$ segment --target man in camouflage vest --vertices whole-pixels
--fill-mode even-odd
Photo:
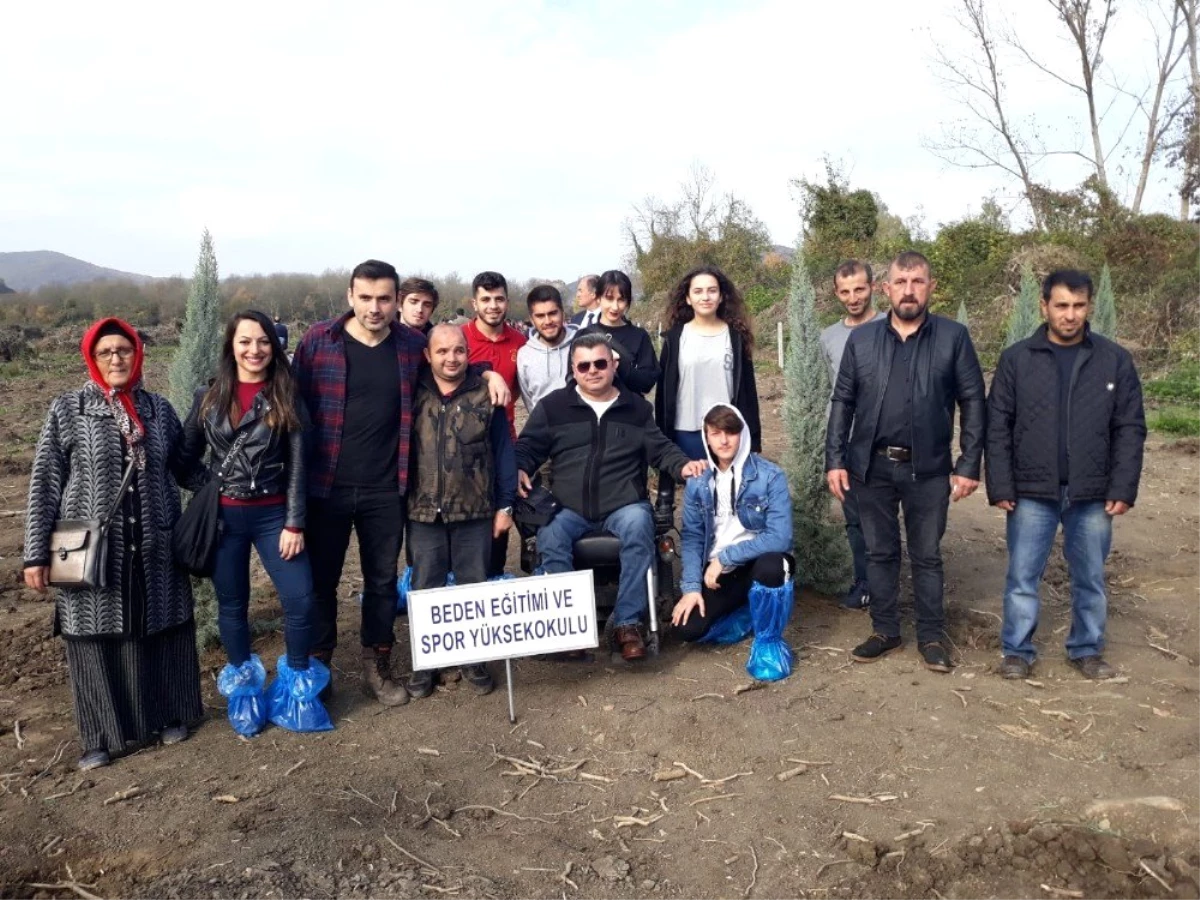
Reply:
[[[414,399],[410,488],[408,493],[409,545],[413,561],[413,590],[442,587],[452,571],[457,584],[484,582],[493,539],[505,534],[510,527],[518,473],[505,409],[493,407],[485,380],[468,370],[468,346],[462,327],[441,323],[430,331],[425,353],[430,365],[419,377]],[[479,694],[489,693],[495,685],[484,663],[463,667],[462,674]],[[407,689],[415,699],[431,695],[437,671],[414,671]]]

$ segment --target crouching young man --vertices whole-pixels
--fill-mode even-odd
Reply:
[[[785,473],[779,466],[751,451],[750,430],[738,410],[724,404],[713,406],[703,418],[705,446],[713,467],[688,483],[684,493],[681,596],[672,613],[673,632],[681,641],[698,641],[706,635],[713,623],[749,602],[752,606],[788,595],[786,601],[790,609],[795,562],[791,555],[793,531],[792,506]]]
[[[454,572],[457,585],[484,582],[493,539],[505,534],[511,526],[516,484],[516,466],[505,408],[492,406],[487,385],[481,375],[469,373],[467,341],[461,327],[442,323],[432,328],[425,353],[430,365],[419,377],[415,393],[412,435],[412,483],[408,495],[409,545],[413,560],[413,590],[443,587],[450,572]],[[462,674],[477,693],[488,694],[495,684],[484,663],[464,666]],[[432,694],[436,670],[414,671],[407,690],[416,699]]]

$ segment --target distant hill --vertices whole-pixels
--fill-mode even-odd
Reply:
[[[142,283],[154,280],[148,276],[106,268],[53,251],[40,250],[36,251],[0,252],[0,278],[10,288],[16,291],[31,291],[49,283],[70,284],[99,280],[125,280]]]

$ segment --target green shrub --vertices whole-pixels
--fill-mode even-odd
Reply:
[[[1183,407],[1166,407],[1155,411],[1151,415],[1149,423],[1151,430],[1175,436],[1200,436],[1200,412],[1195,409]]]
[[[1146,397],[1159,402],[1200,402],[1200,363],[1185,363],[1177,366],[1162,377],[1148,382],[1144,386],[1144,393]]]

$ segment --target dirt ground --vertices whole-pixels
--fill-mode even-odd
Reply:
[[[84,776],[75,770],[76,743],[62,643],[51,637],[51,604],[20,585],[22,517],[32,444],[50,398],[82,378],[63,356],[0,371],[0,819],[0,896],[323,897],[1197,897],[1198,844],[1198,461],[1196,444],[1150,440],[1139,505],[1117,523],[1110,565],[1109,659],[1122,670],[1116,682],[1089,684],[1066,665],[1061,647],[1069,617],[1065,568],[1057,554],[1048,573],[1040,636],[1042,657],[1031,681],[1004,682],[995,673],[1005,557],[1003,518],[979,494],[953,507],[944,546],[949,616],[958,665],[949,676],[922,669],[914,645],[876,665],[853,664],[847,650],[869,634],[869,618],[804,592],[787,633],[800,659],[790,679],[747,691],[746,644],[723,648],[667,646],[656,661],[634,668],[521,660],[514,663],[518,724],[509,724],[503,687],[483,699],[456,685],[388,711],[364,698],[358,685],[356,582],[345,581],[331,733],[299,736],[273,727],[249,742],[233,735],[212,677],[223,662],[219,649],[204,655],[207,720],[182,746],[149,748]],[[276,615],[271,588],[260,580],[254,615],[265,621]],[[281,635],[269,630],[254,645],[266,662],[282,653]],[[781,381],[768,375],[761,385],[768,411],[781,404]],[[164,357],[155,352],[148,368],[150,386],[166,386]],[[407,621],[400,618],[399,668],[407,669]],[[768,434],[767,455],[779,456],[784,437]]]

